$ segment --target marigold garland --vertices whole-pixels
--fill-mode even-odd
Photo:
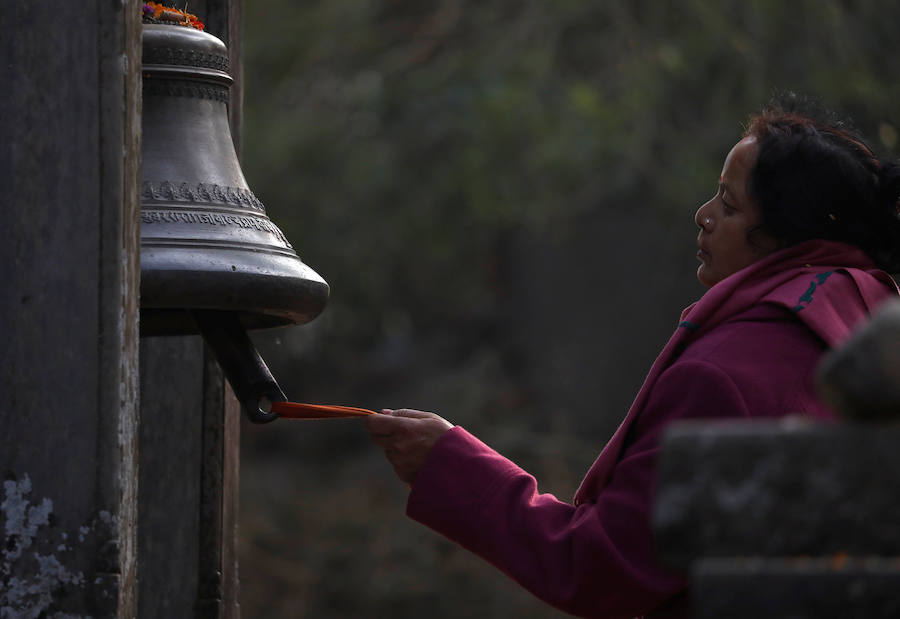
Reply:
[[[205,28],[204,24],[194,15],[173,7],[168,7],[156,2],[144,2],[142,8],[142,15],[145,20],[166,23],[171,23],[194,28],[202,32]]]

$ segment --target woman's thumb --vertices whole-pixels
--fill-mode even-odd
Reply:
[[[434,413],[410,409],[385,409],[381,412],[397,417],[418,418],[427,418],[435,416]]]

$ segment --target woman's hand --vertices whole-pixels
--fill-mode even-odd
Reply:
[[[431,449],[440,437],[454,425],[434,413],[406,409],[390,410],[384,409],[380,414],[368,416],[365,421],[367,429],[373,441],[382,448],[400,479],[411,484]]]

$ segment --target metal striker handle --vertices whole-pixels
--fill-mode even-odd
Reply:
[[[250,421],[257,423],[270,422],[278,418],[277,414],[263,408],[266,402],[279,402],[287,399],[234,312],[210,310],[192,310],[193,316],[206,343],[210,347]]]

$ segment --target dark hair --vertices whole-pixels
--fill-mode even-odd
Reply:
[[[847,121],[837,120],[833,113],[823,111],[815,102],[790,94],[772,102],[758,115],[752,117],[745,135],[756,138],[758,145],[757,159],[748,181],[748,191],[758,204],[761,212],[760,228],[785,247],[810,239],[821,239],[841,241],[857,246],[868,254],[879,267],[893,273],[900,272],[900,211],[897,206],[900,195],[900,166],[895,162],[881,162]]]

